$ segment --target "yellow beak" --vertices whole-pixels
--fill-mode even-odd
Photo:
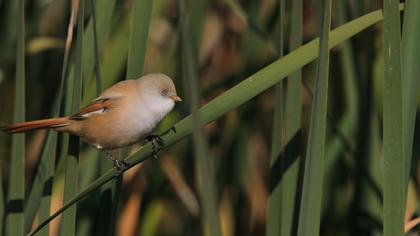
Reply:
[[[182,100],[179,96],[175,95],[171,95],[170,98],[176,102],[181,102]]]

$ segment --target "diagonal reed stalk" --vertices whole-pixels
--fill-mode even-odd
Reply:
[[[331,20],[331,0],[323,0],[321,5],[323,11],[321,27],[321,32],[319,52],[319,57],[317,65],[317,74],[311,114],[307,152],[305,162],[305,169],[303,183],[302,201],[300,207],[298,231],[298,236],[313,235],[319,235],[321,216],[322,197],[323,187],[323,175],[325,148],[326,123],[329,67],[329,49],[330,39],[329,39]]]
[[[383,37],[384,65],[383,98],[383,156],[384,162],[383,167],[384,183],[383,198],[384,236],[403,235],[404,221],[405,197],[406,186],[404,185],[406,176],[405,171],[406,163],[404,163],[403,146],[404,140],[402,128],[404,127],[402,122],[404,116],[402,108],[401,55],[400,16],[398,9],[399,0],[384,0],[384,33]]]
[[[8,197],[7,202],[7,207],[8,213],[6,217],[6,235],[15,235],[17,236],[24,235],[24,218],[25,178],[25,134],[22,133],[12,136],[12,149],[10,169],[11,176],[10,176]],[[21,122],[25,120],[25,10],[25,0],[13,1],[13,4],[17,4],[17,9],[16,13],[17,21],[17,47],[15,85],[14,110],[14,122]]]
[[[292,52],[262,69],[227,91],[204,106],[199,110],[201,126],[222,116],[226,113],[236,108],[277,83],[284,78],[310,62],[317,58],[318,52],[319,40],[316,39],[298,48]],[[337,28],[330,33],[330,48],[334,47],[383,19],[382,11],[378,10],[360,17]],[[116,172],[116,168],[112,168],[81,191],[74,197],[65,203],[62,208],[53,214],[45,221],[40,223],[29,235],[33,235],[52,220],[81,199],[102,185],[112,180]],[[172,127],[172,132],[168,132],[162,136],[166,148],[176,143],[186,136],[192,133],[192,117],[188,116]],[[131,155],[126,160],[131,167],[145,160],[151,156],[153,152],[151,143],[144,145],[142,150]],[[400,9],[403,10],[403,5],[400,5]]]

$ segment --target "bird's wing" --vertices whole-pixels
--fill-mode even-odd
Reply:
[[[92,103],[86,106],[76,113],[69,117],[70,119],[75,120],[80,120],[85,119],[91,115],[94,114],[102,113],[109,109],[112,105],[113,104],[113,100],[112,98],[104,97],[100,97],[96,99],[92,102]]]
[[[104,91],[99,97],[92,101],[92,103],[83,108],[78,112],[70,117],[70,119],[75,120],[82,120],[88,118],[90,115],[103,113],[114,105],[117,99],[123,97],[125,93],[137,85],[135,80],[124,80],[112,86]]]

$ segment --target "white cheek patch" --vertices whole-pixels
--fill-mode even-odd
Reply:
[[[166,99],[165,100],[160,103],[160,104],[156,106],[158,108],[159,120],[163,119],[173,108],[175,104],[174,103],[172,100]]]
[[[99,110],[98,110],[87,113],[82,115],[82,117],[86,118],[91,116],[95,114],[100,114],[105,113],[106,109],[104,108]]]

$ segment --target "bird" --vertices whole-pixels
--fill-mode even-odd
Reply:
[[[171,78],[164,74],[156,73],[146,75],[134,80],[126,80],[118,82],[104,91],[88,105],[81,109],[75,114],[68,116],[17,123],[0,128],[4,131],[10,133],[18,133],[41,129],[52,129],[56,131],[78,136],[83,140],[97,149],[104,151],[113,162],[119,171],[126,167],[128,163],[115,159],[110,153],[110,151],[131,145],[145,139],[152,141],[153,145],[163,145],[159,136],[151,134],[156,127],[161,121],[173,108],[176,102],[183,101],[177,94],[175,86]]]

